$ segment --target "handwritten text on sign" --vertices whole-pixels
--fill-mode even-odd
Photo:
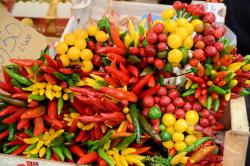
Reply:
[[[45,48],[47,45],[47,41],[45,37],[37,32],[33,29],[32,28],[25,25],[24,25],[17,20],[12,17],[7,11],[0,7],[0,64],[4,65],[9,64],[9,58],[35,59],[39,58],[41,50]]]

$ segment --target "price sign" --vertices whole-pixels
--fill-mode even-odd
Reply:
[[[23,24],[14,18],[4,9],[0,7],[0,65],[4,65],[9,64],[9,58],[13,58],[34,59],[38,59],[40,56],[40,51],[47,47],[47,42],[46,37],[40,34],[36,31],[30,27]]]

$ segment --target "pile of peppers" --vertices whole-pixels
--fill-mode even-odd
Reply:
[[[157,165],[163,166],[178,165],[222,165],[223,155],[223,144],[216,142],[216,134],[224,128],[223,124],[216,122],[220,119],[231,98],[235,99],[241,96],[249,95],[248,89],[250,85],[250,56],[244,57],[231,48],[227,39],[222,37],[219,41],[224,44],[225,51],[213,57],[206,57],[205,61],[195,66],[188,65],[189,57],[185,57],[186,63],[174,66],[163,59],[166,64],[163,68],[146,61],[143,56],[146,56],[142,45],[149,46],[145,35],[151,31],[154,24],[150,13],[148,19],[141,22],[137,32],[131,20],[128,21],[128,31],[120,32],[117,27],[106,18],[100,20],[95,26],[107,35],[107,41],[98,42],[92,34],[87,37],[87,49],[91,50],[94,56],[92,60],[93,68],[90,72],[81,71],[82,63],[79,59],[69,61],[69,65],[64,65],[59,52],[53,59],[48,52],[48,48],[42,51],[40,58],[36,60],[30,59],[20,59],[10,58],[12,64],[4,66],[2,70],[4,81],[0,81],[0,89],[5,92],[0,94],[0,152],[14,155],[83,164],[91,164],[100,166]],[[168,108],[159,107],[157,95],[161,89],[169,91],[177,90],[183,100],[193,101],[201,105],[200,109],[205,109],[215,116],[216,123],[211,126],[212,132],[201,132],[197,123],[194,132],[198,135],[196,140],[181,150],[170,146],[167,142],[173,136],[163,136],[162,132],[166,130],[161,115],[168,112]],[[157,115],[149,115],[147,112],[150,101],[143,100],[154,96],[154,107],[158,107]],[[180,11],[183,17],[189,18],[193,15],[181,8],[177,13],[180,18]],[[175,73],[175,69],[181,69],[185,73],[180,75]],[[197,48],[193,47],[189,49],[183,48],[184,51],[193,51]],[[165,52],[160,52],[159,57],[168,52],[168,47]],[[176,83],[178,78],[181,78],[181,83]],[[147,20],[148,29],[144,26]],[[153,59],[148,57],[148,61]],[[174,80],[169,83],[170,79]]]

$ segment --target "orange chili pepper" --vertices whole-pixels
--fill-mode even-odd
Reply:
[[[33,118],[38,117],[44,114],[46,110],[45,111],[45,106],[39,106],[39,107],[28,110],[23,113],[22,112],[21,119],[29,119]]]
[[[43,118],[41,117],[38,117],[34,118],[34,136],[39,136],[42,132],[43,134],[44,129],[44,125]]]
[[[133,154],[137,154],[138,155],[146,152],[152,148],[149,146],[147,147],[138,148],[137,147],[136,152],[132,153]]]
[[[201,65],[199,65],[198,70],[198,75],[199,77],[203,77],[204,75],[204,67]]]

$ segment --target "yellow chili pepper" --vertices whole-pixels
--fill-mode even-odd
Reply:
[[[74,120],[72,118],[68,117],[69,118],[65,117],[62,119],[68,122],[72,122]]]
[[[39,157],[42,158],[45,154],[46,152],[46,148],[44,147],[42,147],[39,152]]]
[[[112,150],[107,150],[106,153],[109,157],[110,156],[114,154],[115,152]]]
[[[50,128],[49,131],[49,135],[53,135],[55,132],[56,131],[52,128]]]
[[[135,32],[135,30],[134,25],[130,19],[128,21],[128,30],[131,37],[132,38],[134,38]]]
[[[61,91],[57,91],[54,93],[51,94],[55,96],[53,97],[60,98],[62,96],[62,92]]]
[[[129,34],[125,34],[127,35],[124,37],[124,42],[126,47],[128,48],[130,44],[132,41],[132,39]]]
[[[84,124],[80,122],[78,122],[77,125],[77,127],[81,129],[82,128],[84,127]]]
[[[90,76],[96,80],[103,81],[104,81],[104,78],[100,76],[94,74],[90,74]]]
[[[39,89],[44,89],[46,87],[47,83],[46,82],[37,83],[39,84],[39,88],[38,86]]]
[[[24,138],[24,142],[28,144],[33,144],[39,141],[39,138],[37,137],[34,137],[30,138]]]
[[[103,147],[105,151],[106,150],[109,150],[111,144],[111,140],[110,140],[106,142]]]
[[[119,163],[120,161],[120,157],[119,153],[115,153],[114,152],[113,157],[117,164],[118,161]]]
[[[96,124],[95,123],[92,123],[88,124],[81,128],[83,130],[88,130],[86,131],[90,130],[95,127]]]
[[[66,93],[64,94],[63,95],[63,100],[68,100],[69,99],[69,95]]]
[[[130,163],[133,163],[138,166],[145,166],[141,161],[136,158],[133,157],[129,155],[127,155],[126,157],[125,155],[126,160]]]
[[[34,74],[33,70],[29,67],[24,67],[27,72],[30,78],[31,76],[31,79],[34,75]]]
[[[52,88],[51,89],[55,91],[61,91],[62,89],[63,88],[57,85],[52,85]]]
[[[48,83],[46,85],[46,90],[51,90],[52,88],[52,84]]]
[[[185,164],[186,164],[187,161],[189,157],[188,157],[185,156],[181,158],[180,163]]]
[[[39,94],[39,90],[34,90],[32,93],[32,94],[37,95]]]
[[[78,113],[72,112],[71,114],[70,112],[70,117],[74,119],[79,117],[81,115]]]
[[[46,97],[51,100],[52,98],[52,90],[50,89],[46,89],[45,94]]]
[[[30,154],[34,154],[34,155],[39,153],[40,149],[41,148],[36,148],[28,152]]]
[[[124,107],[123,109],[123,113],[127,114],[128,112],[129,114],[129,108],[128,107]]]
[[[134,154],[129,154],[129,156],[136,158],[141,161],[145,159],[145,156]]]
[[[45,91],[44,89],[40,89],[39,91],[39,95],[44,95]]]
[[[244,64],[245,66],[245,62],[237,62],[230,64],[228,67],[228,69],[234,72],[238,71]]]
[[[45,132],[43,136],[43,138],[45,141],[49,139],[49,133],[47,132]]]
[[[183,152],[179,153],[173,157],[171,161],[170,160],[171,165],[175,165],[179,164],[183,156],[184,157],[186,154],[186,152]]]
[[[28,98],[28,102],[31,102],[33,100],[30,98]]]
[[[71,93],[72,92],[69,88],[65,88],[62,90],[66,93]]]
[[[249,71],[250,69],[250,64],[247,64],[243,66],[242,69],[244,71]]]
[[[44,143],[45,146],[48,146],[51,142],[52,141],[46,140]]]
[[[40,140],[39,140],[37,144],[36,148],[39,149],[44,145],[44,141]]]
[[[57,134],[58,136],[64,133],[64,130],[62,129],[58,130],[54,133]]]
[[[185,85],[185,89],[189,89],[192,84],[192,81],[189,79],[188,79]]]
[[[145,18],[141,21],[140,25],[143,27],[145,27],[147,19]]]
[[[82,80],[78,82],[74,85],[79,86],[84,86],[85,84],[83,80]]]
[[[245,82],[246,84],[250,84],[250,80],[246,80]]]
[[[126,124],[126,120],[122,121],[118,129],[117,128],[117,132],[122,132]]]
[[[120,160],[122,165],[124,166],[128,166],[128,162],[126,160],[124,156],[120,156]]]
[[[229,93],[224,96],[224,97],[226,101],[229,101],[231,97],[231,93]]]
[[[239,82],[235,79],[230,82],[230,87],[235,87],[238,83]]]
[[[132,120],[130,114],[126,114],[126,117],[128,121],[132,123]]]
[[[107,126],[105,125],[101,125],[102,134],[103,132],[104,134],[107,130]]]
[[[137,47],[139,42],[139,33],[137,32],[135,32],[134,39],[134,47]]]
[[[121,155],[126,155],[136,152],[136,149],[134,148],[127,148],[121,151]]]

